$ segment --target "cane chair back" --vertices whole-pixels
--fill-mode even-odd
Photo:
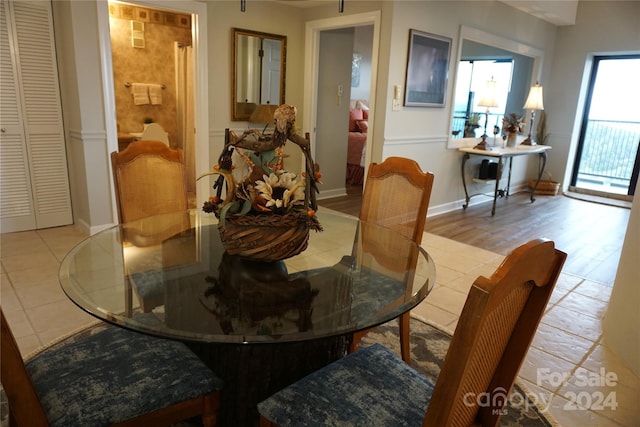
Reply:
[[[380,264],[392,270],[396,270],[396,274],[401,277],[412,265],[397,264],[398,252],[406,248],[394,247],[392,241],[381,241],[382,236],[374,230],[367,235],[367,224],[373,224],[394,230],[417,243],[421,244],[434,178],[434,174],[423,172],[417,162],[411,159],[399,157],[389,157],[379,164],[373,163],[369,166],[363,194],[363,198],[359,217],[363,224],[361,231],[365,234],[363,241],[366,245],[365,250],[372,253]],[[410,364],[409,331],[410,312],[399,315],[401,350],[402,358]],[[359,342],[368,331],[366,330],[353,335],[349,350],[352,352],[356,350]]]
[[[566,258],[566,254],[554,248],[553,242],[538,239],[521,246],[508,256],[491,277],[479,277],[474,283],[469,293],[432,396],[423,426],[466,425],[479,424],[485,426],[497,426],[501,411],[527,352]],[[491,396],[487,405],[478,405],[483,394]],[[475,396],[471,400],[464,396]]]
[[[178,215],[187,216],[188,201],[183,150],[170,148],[161,141],[137,141],[128,145],[123,151],[111,153],[111,158],[119,223],[125,224],[124,237],[129,243],[157,253],[156,263],[147,263],[142,267],[135,265],[135,259],[129,257],[125,260],[127,272],[125,302],[126,315],[131,315],[133,311],[133,290],[137,294],[142,312],[149,312],[156,307],[164,304],[164,287],[157,277],[162,267],[160,244],[163,239],[157,236],[176,234],[186,227],[185,221],[176,222],[173,216]],[[156,217],[153,221],[154,239],[145,240],[144,235],[149,225],[145,223],[145,218]],[[169,225],[164,234],[156,232],[164,218]],[[149,255],[145,258],[155,259]],[[143,274],[148,270],[151,274]]]
[[[516,378],[561,271],[567,254],[556,249],[552,241],[537,239],[516,248],[489,278],[481,277],[476,279],[469,293],[435,386],[423,375],[406,364],[392,352],[379,344],[371,345],[334,362],[276,393],[258,405],[261,427],[281,425],[421,425],[425,427],[466,427],[471,426],[496,427]]]
[[[423,172],[418,164],[412,159],[397,157],[389,157],[381,163],[372,163],[369,167],[365,184],[360,214],[360,219],[366,222],[372,223],[396,230],[403,235],[419,244],[421,243],[434,178],[433,174]]]
[[[111,158],[118,213],[120,224],[155,215],[186,210],[188,205],[187,197],[186,179],[183,152],[179,149],[172,149],[160,141],[137,141],[130,144],[123,151],[111,153]]]

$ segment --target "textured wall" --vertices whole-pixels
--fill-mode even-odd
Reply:
[[[162,126],[168,133],[171,146],[176,147],[183,146],[176,136],[176,89],[174,56],[175,42],[191,43],[190,17],[169,12],[110,4],[110,29],[112,50],[117,123],[121,132],[142,132],[144,120],[148,118]],[[125,83],[162,83],[166,87],[162,92],[162,105],[134,105],[131,90]],[[144,23],[145,48],[132,48],[131,35],[131,20]]]

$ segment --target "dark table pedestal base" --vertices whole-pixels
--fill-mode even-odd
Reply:
[[[221,404],[219,426],[258,426],[257,404],[279,390],[345,355],[349,344],[350,336],[328,338],[291,343],[273,344],[253,344],[249,345],[189,343],[189,347],[220,377],[225,381],[221,394]]]

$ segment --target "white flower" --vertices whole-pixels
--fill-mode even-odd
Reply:
[[[296,205],[303,204],[305,197],[305,190],[303,185],[299,185],[292,191],[291,189],[287,189],[284,193],[284,196],[283,196],[286,207]]]
[[[255,188],[259,191],[261,196],[266,200],[266,207],[285,208],[300,204],[305,199],[304,180],[300,180],[294,173],[285,172],[280,174],[272,173],[268,176],[263,174],[263,181],[256,181]]]

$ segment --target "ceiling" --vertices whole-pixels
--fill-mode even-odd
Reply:
[[[575,24],[578,0],[567,0],[563,1],[551,0],[501,0],[501,2],[558,26],[573,25]]]
[[[548,22],[558,26],[570,25],[574,25],[575,22],[578,0],[499,0],[503,3]],[[331,2],[335,2],[338,8],[338,0],[278,0],[297,7],[312,7]],[[344,0],[345,3],[358,0]]]

